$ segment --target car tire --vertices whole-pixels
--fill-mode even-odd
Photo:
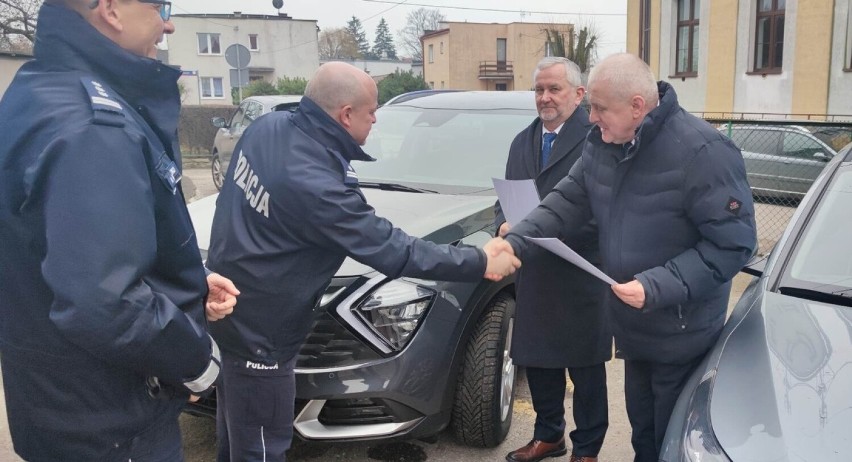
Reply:
[[[224,178],[224,174],[219,156],[217,152],[214,152],[212,156],[211,163],[211,171],[213,182],[216,188],[220,191],[223,185]]]
[[[511,425],[516,373],[516,368],[510,356],[511,339],[514,321],[515,299],[507,293],[500,293],[490,301],[476,325],[466,346],[458,378],[455,400],[452,416],[452,427],[458,440],[467,445],[477,447],[495,447],[505,439]]]

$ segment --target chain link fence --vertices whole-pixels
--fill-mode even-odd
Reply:
[[[852,141],[852,122],[804,120],[748,120],[704,118],[732,139],[742,152],[749,181],[755,201],[757,228],[760,254],[768,252],[780,237],[799,202],[826,165],[842,147]]]

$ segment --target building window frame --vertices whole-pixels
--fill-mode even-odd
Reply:
[[[442,40],[440,43],[440,54],[444,54],[444,43]]]
[[[254,52],[258,52],[259,50],[259,45],[258,34],[250,34],[248,35],[249,39],[249,50]]]
[[[753,73],[760,74],[776,74],[782,72],[783,64],[783,58],[786,0],[757,0],[755,4],[756,15],[755,20]],[[762,34],[765,36],[762,41]]]
[[[844,59],[844,63],[843,70],[846,72],[852,72],[852,5],[850,5],[847,11],[846,34],[846,47]]]
[[[676,37],[675,62],[675,76],[680,77],[694,77],[698,75],[699,37],[698,37],[700,25],[700,0],[677,0],[677,6],[676,11],[677,17],[675,33]],[[686,37],[682,36],[681,31],[686,31]],[[683,58],[682,53],[686,54],[684,62]],[[686,41],[685,45],[682,40]]]
[[[198,55],[207,56],[222,56],[221,41],[221,36],[217,33],[205,33],[197,33],[197,51]]]
[[[428,62],[430,63],[434,63],[434,46],[433,44],[429,44],[428,47]]]
[[[200,82],[199,91],[201,99],[220,99],[224,98],[224,77],[219,77],[209,76],[207,77],[201,77]]]
[[[651,0],[640,0],[639,27],[639,56],[645,63],[650,65],[651,61],[651,48],[650,44],[651,34]]]

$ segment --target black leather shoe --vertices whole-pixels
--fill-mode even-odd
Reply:
[[[539,440],[532,440],[525,446],[509,453],[505,459],[510,462],[533,462],[540,461],[546,458],[564,456],[567,452],[564,437],[557,442],[550,443]]]

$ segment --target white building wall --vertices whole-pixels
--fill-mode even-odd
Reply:
[[[229,67],[224,58],[224,53],[228,46],[237,43],[250,48],[249,36],[256,33],[258,37],[258,50],[250,52],[249,70],[268,68],[271,72],[263,73],[265,79],[273,83],[279,78],[288,77],[309,78],[319,66],[316,20],[227,18],[215,17],[194,17],[177,15],[172,17],[176,30],[168,39],[169,64],[180,66],[183,71],[195,71],[197,75],[183,76],[180,81],[186,90],[183,104],[231,104]],[[220,55],[198,55],[198,33],[220,33]],[[224,95],[220,98],[201,98],[200,84],[203,77],[223,77]]]
[[[735,89],[733,112],[783,114],[790,114],[792,106],[794,53],[796,45],[796,24],[797,0],[787,0],[786,5],[784,40],[784,53],[781,74],[753,75],[747,74],[753,69],[756,10],[756,0],[744,0],[739,2],[737,37]]]
[[[852,8],[849,1],[835,1],[834,21],[829,83],[828,113],[835,115],[852,115],[852,73],[843,69],[848,68],[852,51]]]
[[[401,72],[412,72],[412,64],[408,62],[385,60],[322,60],[321,63],[332,61],[343,61],[361,69],[373,77],[383,76],[385,75],[392,74],[398,70]]]
[[[675,77],[676,70],[677,36],[677,1],[663,0],[661,4],[660,63],[660,74],[657,80],[664,80],[671,84],[677,94],[679,103],[686,110],[692,112],[703,112],[706,104],[707,83],[706,79],[709,29],[709,12],[710,6],[708,1],[701,2],[701,7],[699,23],[699,57],[697,77]]]

